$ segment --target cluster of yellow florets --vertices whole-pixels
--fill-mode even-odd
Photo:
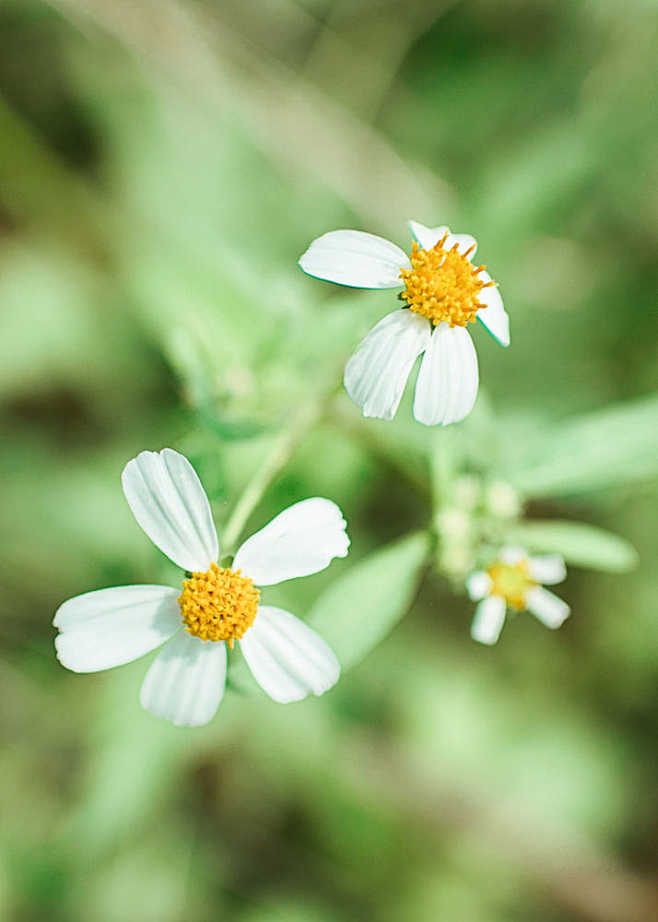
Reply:
[[[526,599],[528,590],[539,584],[529,576],[528,560],[524,558],[513,564],[508,564],[497,561],[488,568],[487,572],[492,582],[490,594],[501,596],[505,601],[508,607],[520,611],[526,609]]]
[[[214,562],[206,573],[194,572],[190,578],[183,581],[183,591],[178,600],[187,631],[203,640],[225,641],[232,647],[234,639],[240,639],[255,620],[260,593],[250,578],[241,575],[241,571],[221,568]]]
[[[449,251],[443,248],[448,236],[447,232],[433,248],[427,250],[414,243],[410,259],[413,268],[401,270],[400,274],[406,286],[400,296],[412,310],[427,317],[434,325],[447,321],[451,327],[464,326],[475,321],[477,311],[486,307],[478,300],[481,289],[494,285],[491,281],[485,282],[478,278],[478,274],[485,266],[474,267],[468,258],[473,246],[462,255],[456,244]]]

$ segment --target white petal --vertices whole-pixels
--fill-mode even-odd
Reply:
[[[138,523],[155,544],[177,565],[188,571],[206,571],[218,557],[218,541],[207,496],[193,467],[185,457],[177,452],[167,448],[159,452],[144,451],[126,465],[122,474],[122,483],[125,496]]]
[[[148,585],[136,585],[97,590],[74,597],[61,605],[56,614],[53,622],[60,632],[55,641],[58,658],[63,665],[76,672],[93,672],[119,666],[137,659],[162,644],[180,628],[181,618],[178,602],[179,590],[168,587]]]
[[[478,300],[485,306],[477,311],[477,318],[497,341],[503,346],[510,346],[510,330],[509,317],[504,308],[502,299],[497,285],[481,289]],[[478,275],[479,279],[486,282],[491,281],[491,276],[483,269]]]
[[[476,353],[469,332],[463,327],[451,327],[444,321],[436,326],[422,361],[416,386],[413,412],[416,420],[426,425],[448,424],[460,421],[471,412],[477,395],[478,385],[478,366]]]
[[[422,248],[427,250],[432,248],[447,232],[448,236],[442,248],[449,251],[457,243],[459,253],[464,254],[471,248],[468,259],[472,259],[477,249],[477,242],[475,238],[466,234],[451,234],[448,226],[441,226],[430,228],[414,221],[409,221],[409,227],[413,236]]]
[[[392,419],[397,411],[408,376],[417,357],[428,346],[430,339],[430,323],[426,318],[406,308],[394,311],[383,318],[369,333],[349,360],[345,368],[344,383],[349,396],[362,410],[364,416]]]
[[[166,645],[153,662],[145,677],[140,693],[140,701],[143,707],[155,715],[169,720],[178,726],[200,726],[209,722],[216,712],[224,694],[227,658],[225,642],[203,641],[181,629]]]
[[[538,586],[530,589],[526,594],[526,608],[534,615],[547,627],[553,629],[559,628],[570,613],[570,608],[563,600],[544,588]]]
[[[307,274],[328,281],[356,288],[388,288],[401,286],[400,270],[410,268],[409,258],[398,246],[376,235],[352,230],[339,230],[327,233],[313,241],[299,261],[299,265]]]
[[[555,554],[530,557],[528,561],[529,573],[534,580],[540,583],[551,585],[562,582],[566,576],[566,568],[564,560],[560,555]]]
[[[499,552],[499,560],[506,565],[513,566],[519,563],[523,560],[527,560],[528,556],[527,552],[522,548],[515,546],[506,546]]]
[[[411,219],[408,223],[411,233],[422,249],[432,249],[439,240],[443,237],[445,233],[450,233],[449,227],[444,225],[433,228],[428,227]]]
[[[269,606],[260,606],[254,622],[240,641],[241,650],[254,677],[268,695],[277,702],[286,703],[303,699],[310,693],[321,695],[335,684],[340,674],[340,665],[334,653],[318,634],[289,612]]]
[[[476,571],[469,576],[466,582],[466,588],[470,598],[475,601],[482,599],[489,593],[492,585],[491,579],[487,573],[483,571]]]
[[[288,579],[310,575],[326,568],[334,557],[346,557],[350,542],[345,530],[346,523],[338,506],[329,500],[317,497],[293,504],[278,515],[262,529],[253,535],[239,548],[232,566],[235,570],[239,569],[258,585],[272,585]]]
[[[492,645],[497,642],[504,622],[506,607],[504,600],[499,596],[494,595],[483,600],[478,604],[471,627],[471,637],[481,643]]]

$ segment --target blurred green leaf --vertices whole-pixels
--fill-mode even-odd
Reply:
[[[0,918],[148,922],[232,917],[237,922],[344,922],[349,919],[492,922],[598,917],[601,891],[613,898],[615,919],[655,920],[655,887],[644,858],[654,847],[656,651],[648,641],[656,594],[654,482],[616,496],[612,488],[655,475],[655,356],[658,213],[646,182],[655,175],[655,3],[498,2],[430,4],[340,4],[332,0],[256,0],[255,4],[79,0],[9,0],[0,6],[0,385],[2,442],[0,513],[7,575],[1,606],[3,717]],[[391,548],[267,591],[267,600],[305,615],[328,586],[321,629],[344,659],[379,640],[414,600],[428,538],[410,536],[428,521],[429,460],[449,566],[462,566],[473,542],[499,543],[513,526],[514,496],[587,495],[594,521],[632,539],[644,563],[630,579],[588,579],[579,584],[578,611],[596,613],[596,630],[543,631],[531,618],[517,618],[493,651],[468,640],[471,607],[437,578],[395,634],[330,696],[288,708],[265,700],[235,645],[229,683],[261,697],[229,696],[208,728],[178,729],[141,711],[138,692],[149,662],[137,662],[102,676],[71,676],[58,666],[52,651],[51,612],[69,595],[111,584],[179,581],[180,573],[150,544],[120,497],[119,470],[140,448],[178,447],[193,461],[221,524],[295,409],[341,380],[344,363],[373,325],[396,306],[393,292],[344,289],[303,276],[296,258],[320,233],[346,226],[387,236],[408,251],[406,217],[474,233],[513,318],[513,346],[505,351],[475,330],[483,384],[473,413],[457,426],[430,431],[412,418],[414,372],[394,421],[366,421],[343,392],[267,492],[254,527],[294,501],[318,494],[339,501],[362,548],[381,548],[395,535],[408,535]],[[540,551],[558,548],[573,562],[621,570],[636,556],[623,541],[582,524],[535,522],[517,536]]]
[[[96,676],[96,683],[102,690],[95,716],[87,778],[83,783],[83,797],[77,812],[71,815],[67,834],[83,848],[86,856],[95,855],[113,846],[148,817],[170,788],[179,766],[190,753],[194,744],[168,722],[154,717],[140,707],[138,696],[144,673],[144,662],[139,662],[115,672],[107,682]],[[198,734],[193,743],[198,743],[202,737]]]
[[[252,438],[266,432],[270,427],[260,421],[247,418],[241,419],[231,419],[223,417],[210,405],[204,405],[198,409],[198,421],[204,428],[223,441],[232,441]]]
[[[504,476],[526,495],[538,497],[553,494],[569,494],[618,486],[658,474],[658,453],[656,449],[656,433],[658,429],[658,395],[610,407],[601,411],[572,418],[561,424],[546,428],[543,433],[534,437],[527,453],[519,452],[517,443],[513,444],[514,453],[507,458]]]
[[[307,620],[309,625],[319,632],[334,650],[344,668],[349,668],[365,657],[384,638],[407,611],[418,587],[421,573],[429,548],[429,535],[425,532],[417,532],[398,540],[367,556],[336,581],[316,600]],[[243,695],[262,694],[237,647],[230,655],[228,685],[231,690]]]
[[[612,572],[624,572],[633,568],[637,563],[638,555],[632,545],[624,539],[603,529],[586,524],[560,520],[523,523],[515,528],[511,536],[514,541],[533,551],[560,553],[569,564]]]
[[[330,586],[314,605],[307,622],[323,636],[334,650],[344,668],[348,668],[362,659],[384,638],[407,611],[417,590],[421,574],[429,549],[429,535],[425,532],[417,532],[394,542],[366,557]]]

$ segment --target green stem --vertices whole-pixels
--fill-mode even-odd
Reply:
[[[237,544],[249,517],[277,475],[287,463],[295,449],[301,442],[308,432],[319,420],[323,415],[328,398],[332,396],[334,392],[326,397],[313,399],[303,406],[294,418],[290,427],[284,431],[276,441],[261,467],[247,485],[237,502],[222,533],[223,552],[231,553]]]

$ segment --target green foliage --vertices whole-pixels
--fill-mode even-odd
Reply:
[[[427,532],[418,532],[397,540],[370,554],[351,567],[341,576],[335,577],[313,605],[306,620],[331,646],[345,670],[357,664],[378,646],[408,611],[418,590],[423,569],[427,562],[430,540]],[[237,649],[230,656],[229,687],[245,695],[262,694]]]
[[[382,641],[407,612],[418,590],[421,574],[427,559],[430,543],[427,533],[419,532],[396,541],[369,555],[333,582],[313,606],[307,622],[324,637],[336,653],[343,668],[348,668],[358,663]]]
[[[644,880],[655,847],[656,599],[655,536],[658,406],[655,356],[658,223],[650,187],[655,168],[656,9],[647,1],[574,3],[473,0],[461,3],[292,2],[5,0],[0,9],[0,528],[2,570],[0,916],[12,921],[313,922],[467,920],[471,922],[654,922],[656,888]],[[138,450],[170,445],[188,452],[206,484],[221,526],[302,405],[333,392],[316,427],[297,441],[286,465],[274,473],[245,531],[297,500],[324,492],[344,509],[356,553],[314,577],[272,587],[267,600],[310,618],[348,667],[331,693],[283,708],[258,695],[237,649],[231,656],[231,687],[214,722],[200,731],[180,731],[140,711],[137,694],[149,659],[96,677],[69,674],[54,660],[52,614],[63,599],[97,586],[178,581],[180,575],[145,539],[120,495],[120,469]],[[371,325],[398,303],[389,291],[348,291],[304,277],[295,262],[313,237],[335,227],[356,227],[408,245],[408,218],[473,234],[511,314],[512,346],[504,350],[475,326],[481,387],[474,413],[462,425],[431,431],[412,422],[409,387],[394,423],[365,420],[338,389],[344,361]],[[548,632],[530,616],[510,618],[494,650],[471,643],[463,580],[476,555],[513,539],[537,551],[560,551],[574,567],[561,590],[574,612],[559,632]],[[573,520],[604,522],[611,533]]]
[[[528,496],[566,495],[619,487],[639,480],[655,477],[658,472],[658,452],[656,448],[656,434],[658,430],[658,397],[650,397],[607,408],[593,413],[569,419],[558,425],[549,426],[530,437],[526,452],[510,453],[506,475],[516,487]]]
[[[511,540],[517,542],[529,550],[546,553],[556,552],[562,555],[568,564],[611,572],[626,572],[634,568],[638,561],[638,554],[629,542],[603,529],[581,523],[558,520],[526,522],[515,527],[510,536]]]

